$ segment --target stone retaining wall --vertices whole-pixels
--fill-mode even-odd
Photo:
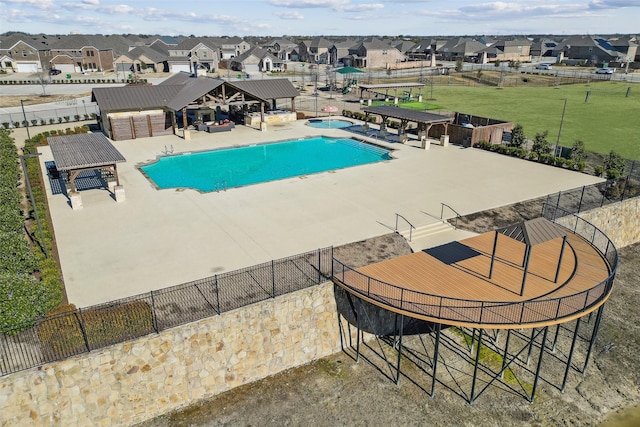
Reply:
[[[629,199],[580,213],[580,217],[591,223],[605,233],[616,246],[618,248],[624,247],[635,243],[640,242],[640,197]]]
[[[0,426],[42,426],[59,425],[106,426],[134,424],[236,387],[318,359],[341,350],[336,306],[332,282],[282,296],[213,317],[58,362],[20,372],[0,378]]]

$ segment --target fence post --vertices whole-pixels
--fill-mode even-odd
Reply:
[[[215,276],[214,274],[214,281],[216,297],[217,304],[217,308],[218,314],[221,314],[220,302],[218,284],[217,277],[217,273]]]
[[[275,298],[275,264],[274,260],[271,261],[272,271],[272,298]]]
[[[318,263],[317,270],[318,274],[317,283],[319,285],[321,281],[321,251],[319,248],[317,251],[318,254],[317,259]]]
[[[630,176],[629,174],[626,178],[625,183],[621,196],[620,201],[623,201],[625,198],[626,189],[627,189]]]
[[[582,188],[581,197],[580,199],[578,208],[577,213],[579,213],[581,212],[581,208],[583,200],[584,192],[585,192],[586,186],[583,186]]]
[[[77,320],[82,333],[85,344],[87,351],[88,352],[92,351],[91,350],[86,332],[83,321],[81,309],[79,308],[74,314]]]
[[[152,310],[152,323],[155,330],[157,334],[159,331],[157,324],[157,318],[156,314],[154,296],[153,291],[154,290],[150,291]]]

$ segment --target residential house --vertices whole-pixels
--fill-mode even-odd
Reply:
[[[273,39],[261,45],[262,48],[272,53],[276,57],[285,62],[294,61],[298,59],[298,47],[297,43],[285,38],[280,38],[276,39]],[[296,58],[292,60],[292,54]]]
[[[111,70],[115,68],[115,58],[120,54],[128,51],[129,42],[121,36],[83,35],[73,35],[65,36],[59,35],[46,38],[41,47],[43,50],[47,49],[48,59],[51,68],[55,68],[67,73],[91,72]]]
[[[407,57],[396,48],[384,41],[376,38],[371,38],[361,42],[349,49],[349,55],[344,60],[346,65],[363,68],[387,68],[392,64],[406,61]]]
[[[552,39],[546,38],[542,38],[533,42],[530,47],[530,55],[533,57],[551,57],[555,56],[554,50],[558,44],[558,42]]]
[[[438,58],[445,60],[454,61],[460,59],[471,62],[477,61],[482,52],[488,46],[471,38],[465,37],[455,37],[448,40],[442,47],[438,49]]]
[[[230,60],[230,68],[235,71],[240,71],[247,74],[261,72],[283,71],[284,67],[283,61],[278,58],[268,51],[257,46],[254,47],[240,55]]]
[[[347,40],[334,41],[328,50],[329,56],[329,63],[334,66],[336,66],[340,63],[344,65],[344,59],[349,56],[349,49],[353,47],[358,44],[358,41],[354,39],[345,39]]]
[[[228,60],[240,55],[250,49],[252,45],[240,37],[235,36],[233,37],[208,37],[209,44],[214,45],[218,48],[218,51],[220,60]]]
[[[10,73],[18,72],[23,73],[33,73],[40,72],[45,70],[42,65],[41,57],[41,53],[38,48],[37,44],[30,36],[21,34],[15,34],[10,36],[4,36],[0,38],[0,70]]]
[[[203,72],[211,72],[219,68],[219,54],[218,47],[212,44],[212,40],[208,40],[195,37],[191,37],[184,40],[177,45],[168,47],[167,67],[169,72],[175,73],[178,72],[186,72],[195,73],[199,70],[207,70]]]
[[[617,62],[622,62],[627,58],[625,54],[619,51],[605,39],[591,36],[574,36],[564,40],[556,49],[559,62],[565,59],[579,61],[589,65],[599,65],[604,63]]]
[[[530,51],[531,43],[527,38],[506,38],[495,41],[490,47],[500,50],[497,54],[496,60],[503,61],[518,61],[523,62],[530,61],[531,59]]]
[[[332,46],[333,42],[323,37],[316,37],[310,40],[304,40],[299,45],[299,53],[301,61],[323,64],[329,63],[329,48]]]

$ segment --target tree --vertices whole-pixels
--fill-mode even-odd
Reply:
[[[455,71],[457,72],[461,72],[463,69],[463,63],[462,59],[458,59],[457,61],[456,59]]]
[[[51,82],[50,77],[44,72],[41,72],[37,73],[37,81],[40,86],[41,86],[42,90],[42,97],[46,96],[46,88]]]
[[[494,63],[494,65],[497,69],[498,68],[501,66],[501,62],[500,60],[496,60]]]
[[[623,175],[625,167],[625,162],[621,155],[616,152],[612,150],[605,159],[604,164],[605,173],[607,179],[615,179],[619,178]]]
[[[586,157],[584,142],[580,140],[576,140],[573,145],[570,152],[569,157],[570,159],[575,161],[576,163],[584,161]]]
[[[526,139],[525,134],[524,134],[522,125],[518,124],[516,124],[513,128],[511,134],[512,132],[512,135],[511,146],[520,147],[522,147],[526,141]]]
[[[548,131],[546,130],[541,133],[536,133],[533,144],[532,151],[538,154],[539,156],[545,154],[550,154],[552,150],[550,142],[547,139]]]

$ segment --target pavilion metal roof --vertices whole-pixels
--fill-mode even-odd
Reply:
[[[434,123],[451,122],[454,118],[448,116],[401,108],[394,106],[377,106],[373,107],[367,107],[362,110],[365,112],[393,118],[402,119],[416,122],[429,123]]]
[[[534,246],[558,238],[564,237],[568,234],[566,229],[542,217],[515,224],[498,230],[497,231],[530,246]]]
[[[122,155],[102,133],[87,133],[85,134],[79,134],[48,137],[47,140],[52,152],[57,169],[63,171],[87,168],[95,168],[127,161]]]
[[[274,99],[287,98],[291,98],[299,96],[300,92],[295,88],[289,79],[270,79],[268,80],[250,80],[226,82],[226,85],[233,87],[250,95],[261,100],[266,101]]]
[[[128,85],[122,87],[94,88],[92,92],[92,101],[97,103],[102,113],[104,112],[142,110],[152,108],[164,108],[170,100],[177,96],[184,87],[180,85],[166,85],[158,86],[136,85]]]

